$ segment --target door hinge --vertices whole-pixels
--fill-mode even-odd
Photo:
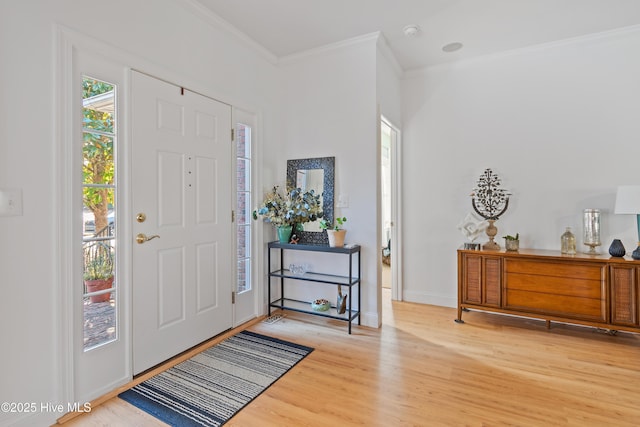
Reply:
[[[236,293],[234,290],[232,293],[232,304],[235,304],[236,300]]]
[[[231,130],[231,141],[233,142],[235,139],[235,130],[233,127]]]
[[[231,215],[231,220],[233,224],[235,221],[235,212],[236,211],[232,210]]]

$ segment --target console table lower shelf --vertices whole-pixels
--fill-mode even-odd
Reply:
[[[345,313],[339,314],[337,309],[333,304],[330,309],[326,311],[317,311],[310,309],[310,302],[302,301],[286,298],[280,298],[273,301],[269,304],[270,307],[285,310],[293,311],[325,317],[350,322],[349,329],[352,321],[359,317],[361,311],[357,310],[352,310],[350,316],[348,309]]]

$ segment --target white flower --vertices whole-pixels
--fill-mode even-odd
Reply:
[[[468,213],[463,220],[459,223],[457,227],[462,233],[466,237],[472,242],[481,234],[485,231],[489,224],[486,220],[479,221],[470,213]]]

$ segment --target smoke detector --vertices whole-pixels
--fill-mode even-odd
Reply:
[[[403,32],[406,37],[416,37],[420,32],[421,31],[419,26],[414,24],[409,24],[411,25],[408,25],[403,28]]]

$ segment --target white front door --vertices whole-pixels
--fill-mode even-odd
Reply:
[[[231,220],[232,200],[231,107],[225,104],[137,72],[132,72],[132,140],[132,237],[143,239],[133,243],[133,374],[139,373],[231,327],[232,323],[232,290],[233,240]]]

